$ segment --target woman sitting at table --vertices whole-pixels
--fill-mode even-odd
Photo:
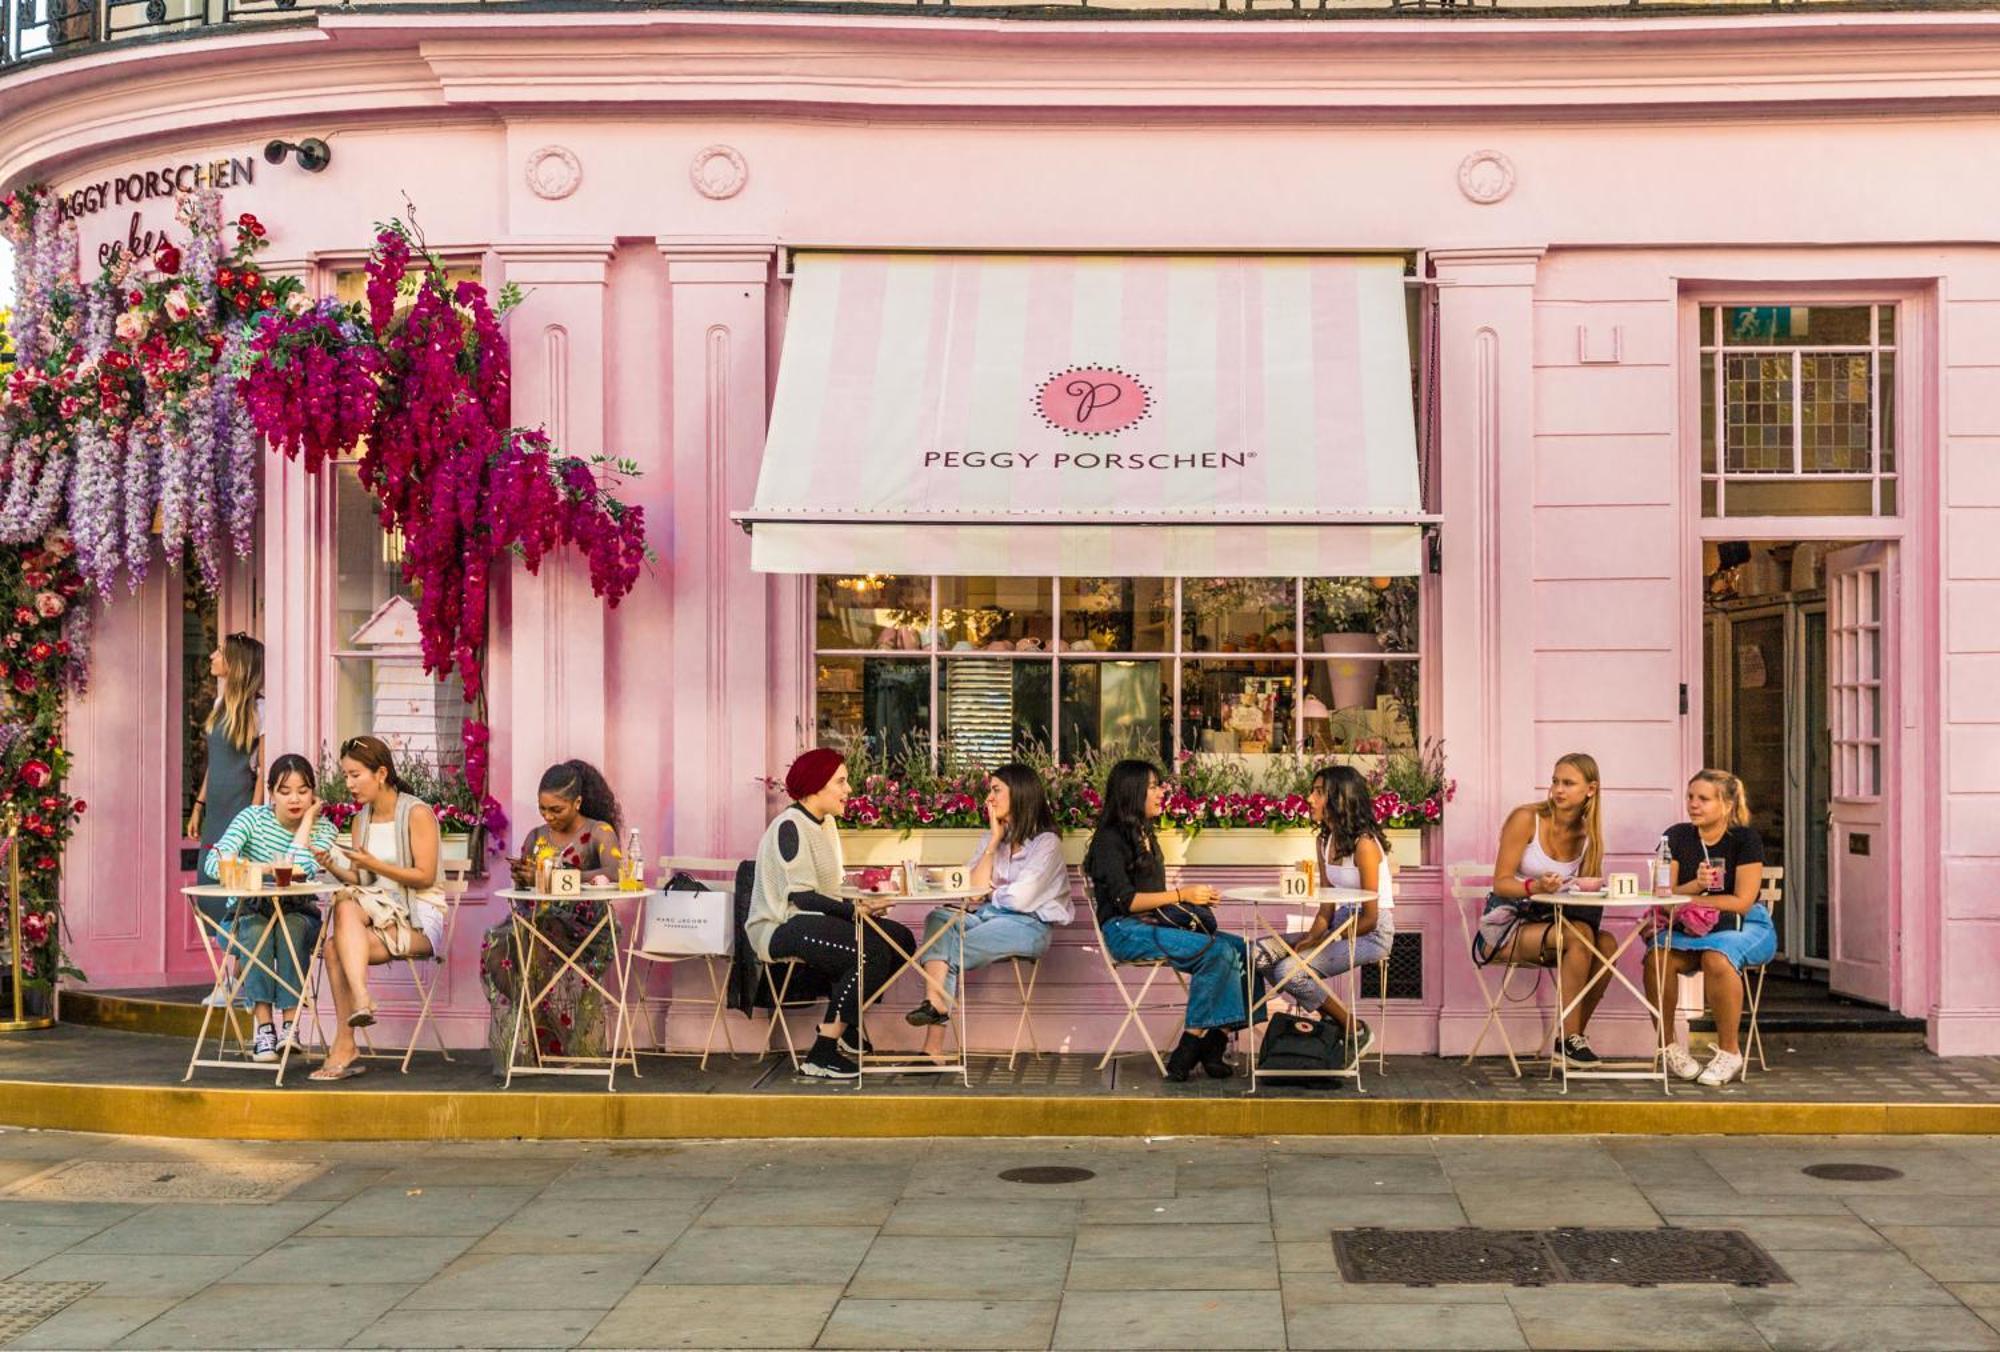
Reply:
[[[785,789],[793,801],[773,819],[757,846],[754,881],[745,933],[755,953],[766,962],[793,958],[829,978],[830,986],[826,1020],[820,1024],[814,1046],[799,1066],[801,1073],[818,1078],[855,1078],[860,1071],[844,1050],[860,1051],[868,1047],[861,1026],[861,967],[868,973],[870,999],[898,973],[901,963],[891,940],[905,953],[914,952],[915,938],[906,927],[884,918],[865,930],[865,950],[857,944],[856,905],[842,898],[843,866],[834,824],[845,808],[852,791],[843,756],[829,748],[816,748],[801,755],[786,772]]]
[[[1169,888],[1154,824],[1162,812],[1164,793],[1159,770],[1147,760],[1122,760],[1113,768],[1106,787],[1101,815],[1084,861],[1107,951],[1118,962],[1165,961],[1188,977],[1188,1000],[1183,1033],[1166,1062],[1167,1078],[1184,1083],[1198,1062],[1212,1078],[1227,1078],[1233,1071],[1226,1057],[1229,1034],[1247,1024],[1245,944],[1239,936],[1217,931],[1211,909],[1218,897],[1217,888],[1200,884]]]
[[[1373,1031],[1335,998],[1322,980],[1387,958],[1394,940],[1393,914],[1372,899],[1359,903],[1323,904],[1303,937],[1291,945],[1298,956],[1287,956],[1275,937],[1259,943],[1256,961],[1270,985],[1278,986],[1302,1008],[1314,1008],[1345,1030],[1354,1058],[1365,1053],[1373,1041]],[[1323,886],[1377,891],[1384,871],[1389,868],[1386,838],[1376,821],[1367,779],[1349,766],[1324,767],[1314,775],[1308,799],[1316,826],[1316,852]],[[1329,943],[1326,938],[1351,920],[1354,926],[1346,936]]]
[[[1564,890],[1595,890],[1602,886],[1601,784],[1597,763],[1587,754],[1571,752],[1556,761],[1546,800],[1516,807],[1504,822],[1492,878],[1492,889],[1473,942],[1473,959],[1480,965],[1555,967],[1557,942],[1554,908],[1540,898]],[[1555,982],[1562,1007],[1577,1003],[1563,1019],[1561,1053],[1571,1065],[1586,1067],[1600,1062],[1584,1030],[1608,986],[1607,976],[1591,953],[1592,947],[1607,960],[1617,945],[1601,927],[1602,908],[1565,906],[1562,965]]]
[[[272,924],[270,899],[228,899],[225,918],[226,950],[244,973],[239,999],[252,1005],[254,1029],[252,1060],[263,1063],[275,1062],[282,1049],[302,1050],[303,1033],[295,1022],[304,987],[300,966],[314,949],[323,921],[311,896],[279,901],[280,920]],[[202,858],[201,873],[210,880],[221,880],[220,860],[227,854],[248,862],[291,865],[304,880],[320,876],[314,853],[332,845],[336,828],[320,818],[315,769],[302,755],[286,754],[273,761],[266,779],[268,801],[241,809]],[[275,1021],[274,1010],[282,1017],[282,1031]]]
[[[376,736],[357,736],[342,744],[339,762],[351,800],[358,806],[347,844],[314,851],[319,864],[347,886],[335,895],[327,967],[337,1014],[335,1039],[323,1066],[309,1077],[320,1081],[343,1080],[363,1073],[353,1030],[374,1024],[375,1008],[367,986],[367,968],[399,958],[432,956],[442,949],[445,902],[439,886],[439,825],[430,807],[414,797],[397,773],[390,748]]]
[[[1073,916],[1070,883],[1052,810],[1038,774],[1026,764],[1011,763],[1000,766],[989,777],[985,802],[989,831],[969,865],[969,887],[976,893],[988,893],[986,902],[964,916],[959,934],[948,933],[955,907],[933,910],[926,924],[924,973],[931,995],[906,1017],[910,1024],[928,1027],[923,1050],[934,1057],[943,1051],[944,1029],[957,993],[960,974],[1009,957],[1040,958],[1050,946],[1052,925],[1069,923]]]
[[[1653,935],[1653,950],[1665,950],[1663,964],[1650,954],[1643,967],[1648,998],[1657,1010],[1661,1004],[1659,967],[1664,966],[1670,991],[1679,985],[1670,978],[1700,974],[1716,1030],[1717,1050],[1703,1068],[1666,1026],[1661,1029],[1664,1063],[1670,1074],[1709,1086],[1724,1086],[1743,1072],[1744,1059],[1739,1046],[1739,1027],[1745,1001],[1743,967],[1768,963],[1776,954],[1776,934],[1769,911],[1759,900],[1764,862],[1762,834],[1750,826],[1747,798],[1740,780],[1727,770],[1702,769],[1688,783],[1686,801],[1688,821],[1671,826],[1665,834],[1676,864],[1676,894],[1696,897],[1720,913],[1712,927],[1700,935],[1685,932],[1679,919],[1673,930]]]
[[[624,857],[619,844],[622,815],[613,791],[598,768],[581,759],[549,766],[538,783],[538,808],[543,821],[523,841],[520,857],[508,860],[513,885],[520,889],[533,889],[539,861],[545,856],[553,867],[577,869],[592,883],[614,882]],[[543,1054],[586,1057],[604,1055],[605,1022],[602,997],[590,983],[573,971],[563,969],[544,998],[539,1024],[520,1020],[518,1054],[532,1056],[538,1026]],[[481,951],[481,979],[491,1011],[487,1036],[495,1073],[504,1075],[516,1029],[516,1004],[522,986],[511,918],[504,918],[484,933]],[[533,923],[561,952],[571,953],[602,917],[602,901],[579,899],[537,906]],[[598,981],[605,980],[614,962],[612,935],[606,927],[577,961]],[[549,948],[531,942],[527,965],[529,989],[539,992],[549,982],[559,960]]]

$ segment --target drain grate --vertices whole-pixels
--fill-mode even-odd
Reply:
[[[1886,1166],[1855,1163],[1836,1162],[1811,1165],[1803,1168],[1802,1172],[1808,1176],[1821,1180],[1856,1182],[1877,1182],[1898,1180],[1905,1176],[1902,1171]]]
[[[1027,1184],[1045,1185],[1066,1184],[1087,1181],[1096,1176],[1094,1171],[1074,1166],[1025,1166],[1003,1170],[997,1176],[1004,1181]]]
[[[1343,1277],[1347,1282],[1400,1284],[1413,1286],[1495,1283],[1534,1286],[1560,1280],[1553,1258],[1534,1230],[1490,1230],[1467,1227],[1449,1230],[1400,1230],[1369,1228],[1333,1232],[1336,1256]]]
[[[4,1194],[10,1198],[49,1201],[126,1202],[266,1202],[281,1199],[325,1168],[319,1163],[277,1161],[232,1163],[199,1163],[184,1161],[132,1161],[74,1160],[18,1182]]]
[[[1450,1230],[1402,1230],[1365,1228],[1332,1232],[1335,1252],[1344,1281],[1417,1286],[1469,1284],[1547,1285],[1555,1282],[1651,1286],[1673,1282],[1758,1286],[1791,1281],[1771,1257],[1739,1230],[1621,1229],[1493,1230],[1464,1227]]]
[[[1572,1281],[1645,1286],[1669,1283],[1707,1283],[1759,1287],[1790,1279],[1766,1253],[1740,1231],[1672,1228],[1632,1229],[1562,1229],[1548,1231],[1545,1239]]]
[[[0,1346],[22,1336],[72,1303],[98,1289],[101,1283],[84,1281],[48,1282],[26,1281],[0,1281]]]

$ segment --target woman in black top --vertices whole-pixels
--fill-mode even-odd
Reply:
[[[1188,1002],[1184,1033],[1167,1061],[1167,1078],[1185,1082],[1198,1061],[1214,1079],[1232,1074],[1225,1056],[1229,1032],[1247,1025],[1245,945],[1237,935],[1212,931],[1217,888],[1206,885],[1167,887],[1164,862],[1154,828],[1164,797],[1159,769],[1144,760],[1123,760],[1114,767],[1107,785],[1101,817],[1083,863],[1108,952],[1116,962],[1166,961],[1188,977]]]

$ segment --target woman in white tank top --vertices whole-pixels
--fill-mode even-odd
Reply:
[[[1546,801],[1516,807],[1504,823],[1493,872],[1492,891],[1474,943],[1474,961],[1515,966],[1555,967],[1556,939],[1553,908],[1539,898],[1581,882],[1594,889],[1602,883],[1601,777],[1593,757],[1572,752],[1556,761]],[[1584,1030],[1609,984],[1586,944],[1608,958],[1615,948],[1614,939],[1602,930],[1600,908],[1565,908],[1563,967],[1556,975],[1561,1005],[1578,1002],[1563,1021],[1562,1054],[1574,1065],[1591,1065],[1600,1059],[1590,1046]]]
[[[331,935],[326,945],[326,964],[336,1009],[336,1033],[324,1064],[309,1077],[315,1080],[342,1080],[362,1073],[354,1030],[375,1023],[374,1004],[367,987],[367,969],[399,957],[431,957],[443,943],[444,912],[439,884],[438,822],[430,807],[414,797],[396,772],[390,748],[378,738],[359,735],[342,744],[339,763],[351,797],[360,808],[346,847],[316,852],[315,857],[339,882],[364,889],[388,886],[390,906],[399,901],[407,911],[407,923],[376,921],[355,892],[338,893],[333,906]]]

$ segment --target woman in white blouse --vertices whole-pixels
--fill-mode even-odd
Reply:
[[[990,831],[970,864],[969,888],[987,899],[964,917],[962,934],[942,934],[951,923],[953,909],[942,906],[928,917],[924,941],[928,946],[923,971],[931,994],[905,1017],[910,1024],[927,1027],[924,1051],[935,1056],[943,1051],[944,1029],[956,1000],[960,974],[1009,957],[1041,957],[1049,948],[1052,925],[1069,923],[1073,916],[1070,883],[1062,855],[1062,846],[1045,789],[1034,769],[1013,762],[997,768],[989,778],[985,803]]]

